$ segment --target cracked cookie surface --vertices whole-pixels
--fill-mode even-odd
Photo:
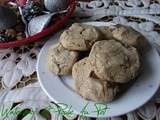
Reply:
[[[116,30],[116,27],[114,26],[102,26],[98,27],[98,28],[102,35],[102,38],[106,40],[109,39],[113,39],[113,33],[112,33],[115,28]]]
[[[57,75],[66,75],[71,73],[72,69],[73,66],[76,61],[77,61],[78,57],[78,52],[74,51],[70,51],[66,49],[59,43],[54,45],[50,48],[49,47],[47,58],[48,66],[50,70],[51,71]]]
[[[110,81],[114,82],[123,83],[127,82],[135,78],[139,72],[140,66],[139,53],[138,55],[137,49],[131,46],[126,46],[115,40],[102,40],[104,41],[99,41],[94,44],[90,53],[89,58],[90,61],[94,69],[95,74],[101,79],[105,81]]]
[[[60,37],[60,41],[63,46],[64,47],[69,50],[86,51],[90,50],[92,46],[96,41],[100,40],[100,36],[101,36],[99,31],[93,26],[86,25],[77,23],[74,23],[69,29],[64,31],[61,35]]]
[[[84,98],[88,100],[90,100],[98,102],[109,102],[113,100],[117,94],[119,90],[119,86],[114,83],[113,83],[106,81],[102,81],[97,78],[96,79],[93,75],[92,77],[92,67],[90,63],[88,62],[88,58],[85,58],[76,63],[75,64],[73,67],[72,74],[74,81],[75,79],[75,84],[77,93],[83,97]]]
[[[118,25],[114,26],[117,28],[112,31],[113,37],[119,41],[124,44],[130,45],[136,47],[140,52],[141,50],[143,47],[143,46],[147,46],[145,45],[147,44],[144,36],[140,33],[132,28],[127,26]]]

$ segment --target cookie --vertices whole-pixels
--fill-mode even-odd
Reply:
[[[63,46],[64,47],[69,50],[83,51],[87,51],[91,49],[92,45],[97,41],[100,40],[100,35],[101,37],[100,33],[95,27],[87,25],[76,23],[74,23],[69,29],[64,31],[61,35],[60,38],[60,42]]]
[[[75,81],[76,92],[84,98],[88,100],[91,100],[97,102],[110,102],[115,98],[118,93],[119,89],[118,85],[115,84],[110,82],[104,81],[102,81],[95,77],[92,73],[92,67],[90,63],[88,62],[88,58],[85,58],[76,63],[75,64],[73,67],[72,74],[73,78]]]
[[[57,75],[65,75],[70,74],[73,66],[76,61],[77,61],[78,57],[78,52],[72,51],[70,51],[66,49],[60,44],[59,43],[54,45],[50,48],[49,48],[48,52],[48,56],[47,57],[49,70],[56,74]]]
[[[98,27],[98,28],[102,35],[102,39],[108,40],[106,39],[112,39],[113,37],[113,33],[112,33],[115,28],[115,26],[102,26]]]
[[[135,78],[139,72],[140,66],[140,64],[139,55],[136,49],[137,48],[135,48],[131,46],[126,46],[115,40],[102,40],[104,41],[99,41],[94,44],[91,51],[89,55],[89,60],[94,69],[94,72],[101,80],[114,82],[123,83],[127,82]]]
[[[124,44],[130,45],[135,47],[139,50],[142,51],[140,50],[144,47],[142,46],[146,46],[147,43],[146,42],[145,38],[142,34],[130,27],[120,25],[116,25],[118,26],[114,26],[117,28],[112,31],[113,37],[119,41]]]

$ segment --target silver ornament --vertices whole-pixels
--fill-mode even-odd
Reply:
[[[39,16],[36,17],[31,19],[31,20],[28,24],[27,32],[29,36],[30,34],[30,36],[40,32],[46,27],[47,27],[47,26],[50,22],[52,18],[53,17],[58,14],[66,13],[67,11],[68,10],[64,10],[62,11],[56,12],[43,15]]]
[[[67,0],[44,0],[44,4],[46,9],[52,12],[55,12],[60,11],[66,9],[67,9]]]
[[[14,11],[9,8],[2,6],[0,6],[0,29],[7,29],[12,27],[17,24],[17,17],[15,13],[13,12]]]

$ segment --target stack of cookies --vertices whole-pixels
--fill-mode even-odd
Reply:
[[[86,99],[98,102],[110,102],[116,97],[120,90],[120,85],[128,82],[135,79],[139,73],[141,65],[140,60],[141,49],[143,45],[145,39],[140,33],[129,27],[118,25],[105,27],[107,26],[98,27],[76,23],[74,23],[69,29],[64,31],[61,35],[58,43],[50,48],[48,52],[48,64],[49,68],[54,74],[59,75],[67,75],[72,74],[72,76],[75,81],[75,86],[77,93]]]

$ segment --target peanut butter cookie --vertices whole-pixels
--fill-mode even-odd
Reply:
[[[131,45],[135,47],[140,51],[142,50],[143,46],[147,46],[145,45],[147,44],[144,36],[140,33],[132,28],[127,26],[118,25],[114,26],[117,28],[112,31],[113,37],[119,41],[124,44]]]
[[[117,94],[119,90],[118,84],[117,86],[116,84],[106,81],[102,81],[97,78],[93,75],[92,74],[92,67],[90,63],[88,62],[88,58],[84,58],[78,62],[73,66],[72,75],[75,81],[76,90],[78,94],[79,94],[84,98],[88,100],[91,100],[97,102],[109,102],[113,100]]]
[[[86,51],[90,50],[92,46],[96,41],[100,40],[100,36],[101,36],[99,31],[93,26],[86,25],[77,23],[76,23],[72,25],[69,29],[64,31],[60,37],[60,41],[63,46],[64,47],[69,50]]]
[[[104,41],[99,41],[94,44],[91,51],[89,56],[89,60],[94,68],[94,71],[95,73],[100,79],[109,81],[114,82],[123,83],[127,82],[136,77],[138,73],[140,68],[140,64],[139,55],[136,49],[137,48],[135,48],[131,46],[126,46],[115,40],[102,40]]]
[[[60,44],[59,43],[54,45],[50,48],[49,49],[47,58],[48,60],[48,66],[51,71],[57,75],[66,75],[71,73],[72,67],[77,60],[78,58],[78,52],[74,51],[70,51],[66,49]]]

